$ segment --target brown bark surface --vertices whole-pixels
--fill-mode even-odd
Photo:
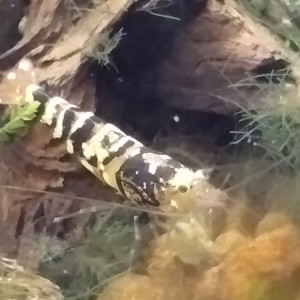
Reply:
[[[19,1],[15,1],[15,7],[11,7],[11,1],[1,2],[3,14],[18,8],[19,13],[1,20],[0,40],[2,44],[15,45],[6,50],[3,46],[0,58],[0,65],[3,70],[9,69],[23,57],[30,57],[34,63],[38,81],[46,86],[49,91],[63,96],[71,100],[75,104],[87,110],[94,110],[95,90],[92,78],[85,72],[90,52],[100,43],[102,34],[106,38],[106,33],[134,1],[130,0],[117,0],[85,2],[85,7],[73,1],[55,0],[47,1],[33,0],[27,8]],[[7,240],[7,245],[1,245],[3,249],[13,251],[17,245],[20,236],[25,237],[35,230],[41,230],[47,228],[53,234],[66,233],[71,230],[73,223],[67,224],[54,224],[53,219],[57,216],[66,214],[85,206],[90,206],[93,201],[74,200],[74,195],[94,198],[96,203],[111,200],[116,197],[88,173],[81,169],[74,173],[78,168],[78,163],[69,158],[64,147],[50,144],[51,130],[37,123],[25,138],[2,148],[0,162],[1,206],[0,230],[3,240]],[[22,32],[21,37],[18,41],[10,33],[17,30],[18,25]],[[59,194],[46,194],[42,192],[51,188]],[[67,176],[73,170],[71,181]],[[70,196],[65,198],[64,193]]]
[[[253,98],[255,88],[238,88],[229,86],[251,77],[251,71],[264,60],[272,57],[272,50],[268,48],[250,31],[240,19],[232,15],[223,1],[209,1],[206,9],[191,22],[179,30],[169,57],[155,70],[145,75],[140,84],[159,97],[175,107],[191,110],[199,110],[210,111],[223,114],[227,114],[238,108],[233,103],[244,105]]]
[[[30,57],[35,65],[38,81],[50,91],[67,98],[73,103],[86,110],[95,110],[95,84],[88,71],[89,55],[101,40],[132,4],[134,0],[95,0],[91,3],[68,0],[32,0],[29,6],[25,7],[22,0],[15,0],[13,9],[9,6],[12,1],[1,1],[0,6],[0,67],[4,70],[9,69],[24,56]],[[197,17],[180,28],[169,56],[154,69],[141,75],[138,82],[139,88],[164,100],[172,107],[194,110],[212,111],[225,114],[235,109],[234,105],[226,103],[223,99],[239,102],[251,99],[254,91],[250,89],[238,90],[227,86],[247,77],[247,73],[264,60],[270,58],[272,54],[243,24],[240,20],[231,14],[222,1],[209,1],[207,8],[196,13]],[[0,235],[5,236],[9,247],[16,246],[20,235],[24,232],[29,233],[40,228],[46,228],[54,233],[67,232],[72,224],[53,224],[53,217],[77,210],[83,202],[60,196],[12,189],[6,186],[21,187],[25,189],[43,191],[51,188],[60,193],[88,197],[105,201],[115,199],[114,194],[81,168],[67,155],[64,146],[50,145],[51,131],[39,124],[34,126],[25,138],[2,149],[0,160],[1,205],[0,210]],[[107,105],[105,99],[101,99],[102,105]]]

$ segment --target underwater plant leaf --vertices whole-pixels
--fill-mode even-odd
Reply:
[[[22,133],[22,131],[26,128],[27,124],[26,123],[33,120],[37,115],[38,108],[40,103],[36,101],[22,106],[15,106],[7,110],[9,111],[4,113],[1,123],[4,123],[0,129],[0,143],[5,143],[10,141],[14,136],[14,135],[18,135]]]

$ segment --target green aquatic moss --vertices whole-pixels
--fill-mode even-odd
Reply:
[[[135,243],[135,238],[133,220],[132,216],[127,215],[123,212],[115,210],[109,213],[97,215],[93,223],[87,227],[85,236],[80,242],[80,244],[66,250],[63,255],[60,255],[42,263],[39,270],[43,275],[57,283],[64,290],[65,299],[70,300],[87,300],[94,299],[108,282],[114,277],[123,272],[128,271],[133,267],[135,259],[135,254],[133,251]]]
[[[241,116],[239,123],[243,125],[237,130],[233,132],[235,135],[235,144],[246,142],[251,144],[258,148],[262,149],[268,157],[272,159],[279,165],[287,167],[293,170],[300,170],[300,101],[297,88],[293,86],[279,86],[274,88],[258,103],[254,105],[250,105],[248,109],[244,109],[239,113]]]

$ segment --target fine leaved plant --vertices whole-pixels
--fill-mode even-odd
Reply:
[[[261,99],[257,99],[254,104],[250,103],[247,108],[241,107],[241,111],[238,113],[239,117],[239,128],[234,131],[235,139],[234,144],[239,144],[245,142],[263,150],[265,155],[281,165],[293,170],[300,170],[300,101],[298,87],[294,85],[283,83],[279,84],[270,86],[269,90]]]

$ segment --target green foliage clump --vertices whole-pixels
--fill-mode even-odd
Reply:
[[[31,121],[37,116],[38,108],[40,103],[34,100],[33,102],[22,105],[21,106],[15,105],[7,108],[4,113],[0,121],[0,143],[6,143],[8,142],[17,136],[23,133],[27,126],[27,122]]]
[[[62,256],[68,247],[66,241],[44,234],[37,234],[33,237],[29,238],[27,242],[31,245],[26,250],[26,260],[24,264],[27,269],[33,270],[37,270],[45,264],[50,263],[57,257]]]
[[[65,298],[68,300],[87,300],[94,299],[111,279],[123,272],[131,269],[133,263],[134,257],[132,250],[135,242],[134,230],[132,216],[128,217],[118,211],[114,211],[103,215],[96,216],[93,224],[86,228],[85,236],[78,245],[66,250],[63,254],[52,258],[47,261],[40,264],[39,272],[59,285],[64,291]]]
[[[234,131],[236,139],[234,143],[237,144],[243,142],[251,143],[255,146],[263,149],[268,157],[276,161],[276,164],[288,167],[288,169],[296,170],[300,170],[300,100],[297,87],[280,85],[272,90],[258,104],[252,105],[247,109],[242,109],[241,116],[239,123],[242,124],[241,129]]]

